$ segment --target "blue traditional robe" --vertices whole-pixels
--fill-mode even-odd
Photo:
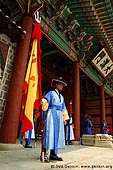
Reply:
[[[108,134],[108,127],[106,123],[104,123],[102,127],[102,134]]]
[[[88,119],[87,118],[84,122],[84,134],[87,134],[92,135],[93,131],[92,133],[92,126],[93,128],[92,122]]]
[[[74,134],[72,124],[72,117],[70,117],[68,124],[66,127],[66,141],[67,139],[69,145],[70,141],[75,139],[74,136]]]
[[[56,155],[57,153],[59,148],[65,148],[65,140],[64,127],[64,123],[62,111],[65,110],[66,110],[66,105],[65,107],[64,99],[62,95],[58,93],[58,91],[56,89],[49,92],[45,95],[45,99],[48,101],[49,107],[47,111],[48,112],[44,112],[46,121],[44,133],[44,147],[47,149],[54,149],[55,153]]]

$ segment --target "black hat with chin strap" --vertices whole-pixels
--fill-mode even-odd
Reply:
[[[60,78],[52,79],[53,84],[54,83],[60,83],[64,86],[67,86],[67,83],[64,82],[62,78],[63,77],[58,77]]]

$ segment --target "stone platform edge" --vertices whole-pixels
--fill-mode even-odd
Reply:
[[[99,134],[91,135],[83,134],[81,140],[81,144],[84,145],[91,146],[95,146],[108,147],[113,148],[113,140],[111,135],[105,134]]]

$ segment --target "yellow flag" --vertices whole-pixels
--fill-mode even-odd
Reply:
[[[26,103],[24,107],[24,115],[23,119],[24,118],[23,122],[22,133],[27,132],[25,131],[30,130],[32,129],[33,121],[34,104],[35,100],[39,97],[38,94],[38,74],[37,57],[37,49],[38,41],[39,40],[35,39],[33,41],[32,49],[29,62],[26,75],[25,80],[25,84],[27,88],[26,89]]]

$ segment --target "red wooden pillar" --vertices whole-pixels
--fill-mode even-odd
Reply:
[[[100,122],[101,120],[100,125],[102,125],[102,121],[105,120],[106,122],[106,118],[105,107],[105,99],[104,86],[101,86],[100,89],[100,114],[101,112],[100,118]]]
[[[9,88],[7,102],[2,125],[0,133],[0,142],[3,143],[10,143],[15,144],[16,142],[17,135],[18,129],[19,119],[21,104],[22,92],[22,88],[23,86],[25,73],[27,64],[29,49],[31,37],[32,31],[33,21],[31,16],[24,16],[22,23],[22,29],[26,31],[26,35],[24,40],[21,40],[18,44],[15,58],[14,65],[12,72],[11,80]]]
[[[80,70],[79,65],[76,61],[74,64],[74,66],[73,71],[74,69],[73,76],[73,115],[74,131],[75,139],[76,141],[80,141]]]

